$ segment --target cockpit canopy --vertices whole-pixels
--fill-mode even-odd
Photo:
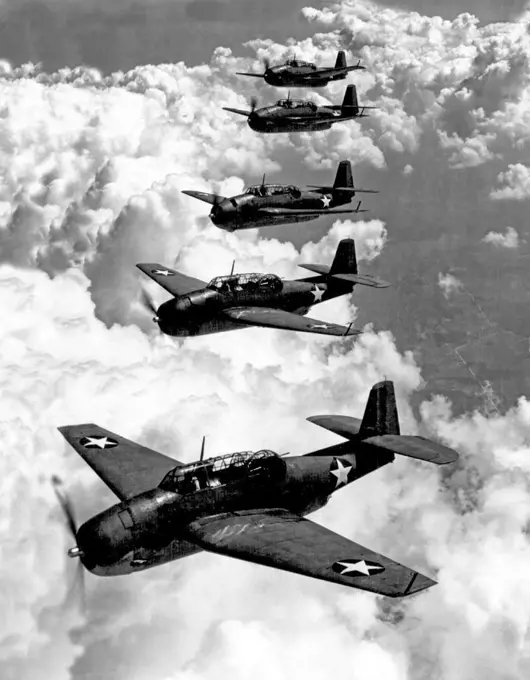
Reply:
[[[207,287],[223,294],[236,294],[244,292],[248,292],[277,293],[281,291],[283,286],[281,279],[277,275],[271,274],[264,274],[251,273],[247,274],[242,274],[217,277],[211,280]]]
[[[309,62],[299,60],[295,59],[290,59],[285,62],[286,67],[287,66],[294,67],[309,67],[313,69],[315,69],[316,68],[314,64]]]
[[[277,101],[277,105],[281,107],[290,109],[297,108],[308,108],[315,111],[318,107],[314,102],[306,100],[294,99],[281,99]]]
[[[247,188],[245,192],[246,194],[250,194],[256,196],[269,196],[298,193],[298,188],[292,185],[286,185],[263,184],[259,185],[252,185]]]
[[[247,480],[253,483],[263,484],[279,482],[285,476],[286,463],[278,454],[269,450],[262,450],[255,452],[239,452],[208,459],[188,465],[177,467],[170,471],[159,484],[159,488],[181,494],[188,494],[205,489],[209,489]]]

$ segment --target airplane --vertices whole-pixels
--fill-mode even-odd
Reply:
[[[286,457],[268,449],[230,453],[209,458],[204,458],[204,437],[199,461],[191,463],[181,462],[92,423],[62,426],[58,428],[65,439],[116,495],[119,502],[89,519],[77,529],[73,507],[58,478],[51,479],[76,544],[68,550],[68,556],[79,559],[79,574],[83,576],[83,567],[97,576],[114,576],[135,573],[203,551],[207,551],[391,597],[401,597],[413,594],[435,585],[437,581],[305,518],[307,514],[322,508],[336,491],[393,461],[396,454],[440,465],[456,462],[459,454],[452,449],[420,436],[401,435],[393,382],[386,380],[371,387],[363,419],[342,415],[317,415],[306,419],[342,437],[347,441],[301,455]]]
[[[314,63],[293,59],[288,60],[283,64],[271,67],[268,59],[264,59],[265,72],[261,74],[238,72],[236,74],[251,77],[262,78],[270,85],[278,87],[324,87],[331,81],[342,80],[346,78],[348,72],[356,70],[365,70],[365,67],[360,65],[360,59],[356,65],[347,66],[345,51],[338,52],[334,67],[318,68]]]
[[[344,239],[338,245],[332,265],[305,264],[299,265],[317,275],[297,280],[283,280],[273,274],[244,273],[231,275],[214,277],[209,283],[182,274],[157,263],[140,263],[135,266],[174,296],[157,308],[144,290],[143,305],[155,315],[153,319],[163,333],[173,336],[198,336],[253,326],[314,333],[335,336],[357,336],[362,332],[352,328],[352,322],[347,326],[324,322],[304,316],[313,305],[344,295],[352,293],[356,284],[379,288],[387,287],[391,284],[372,276],[358,274],[355,244],[354,239]]]
[[[367,212],[360,209],[361,200],[355,209],[337,210],[332,209],[350,202],[356,193],[379,193],[375,190],[354,188],[351,165],[350,161],[341,161],[337,169],[335,180],[333,186],[312,186],[307,190],[302,190],[295,186],[283,184],[265,184],[265,174],[261,185],[248,186],[244,193],[230,198],[213,194],[189,190],[181,192],[211,205],[210,219],[218,227],[230,232],[238,230],[314,220],[326,215]]]
[[[335,123],[360,117],[367,117],[364,111],[368,109],[375,109],[375,106],[359,106],[357,94],[355,85],[349,85],[346,89],[342,104],[319,106],[311,100],[291,99],[290,97],[278,100],[276,104],[257,109],[257,101],[255,97],[251,98],[251,110],[247,111],[229,107],[223,107],[224,110],[247,117],[248,126],[255,131],[263,133],[301,132],[310,131],[328,130]]]

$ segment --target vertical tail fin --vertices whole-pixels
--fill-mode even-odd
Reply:
[[[391,434],[400,435],[400,429],[394,386],[392,381],[385,380],[374,385],[371,389],[359,432],[359,437],[362,439],[373,436]]]
[[[356,255],[355,242],[353,239],[344,239],[339,242],[332,265],[329,271],[329,275],[331,276],[335,274],[353,274],[357,275],[358,271]]]
[[[335,67],[336,69],[343,68],[347,67],[347,64],[345,52],[341,50],[342,51],[338,51],[337,58],[336,57]]]
[[[341,107],[341,116],[348,117],[357,116],[359,112],[358,100],[356,86],[354,85],[348,85],[345,92],[343,101]]]
[[[352,169],[350,161],[341,161],[338,166],[334,183],[333,188],[354,188]]]

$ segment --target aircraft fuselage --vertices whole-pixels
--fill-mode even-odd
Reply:
[[[334,74],[320,75],[319,70],[314,70],[309,67],[289,67],[281,66],[269,70],[265,72],[264,77],[265,82],[270,85],[276,87],[325,87],[329,82],[334,81],[343,80],[347,77],[347,72],[341,71]]]
[[[285,106],[275,105],[258,109],[249,115],[247,121],[251,129],[260,133],[294,132],[314,131],[330,129],[333,123],[354,118],[354,115],[343,116],[340,107],[335,108],[327,107],[319,107],[308,101],[306,105],[289,108]]]
[[[370,451],[370,455],[356,456],[356,452],[362,452],[363,444],[351,441],[320,450],[317,455],[282,458],[271,452],[274,469],[271,474],[254,476],[248,471],[238,478],[219,485],[219,480],[206,476],[203,486],[186,493],[170,489],[164,479],[159,486],[113,506],[93,517],[83,524],[77,533],[77,543],[84,566],[95,574],[103,576],[121,575],[143,570],[199,552],[203,549],[191,541],[185,529],[190,523],[203,517],[240,511],[280,508],[301,515],[306,515],[324,506],[333,492],[393,460],[394,454],[383,451]],[[238,532],[257,530],[247,516],[222,531]],[[184,478],[188,467],[196,471],[202,465],[196,463],[176,469]]]
[[[165,334],[182,337],[202,335],[231,330],[240,329],[246,327],[223,316],[223,310],[242,306],[269,307],[305,315],[313,305],[353,291],[353,285],[346,282],[334,281],[331,285],[320,277],[311,277],[306,280],[292,281],[282,281],[277,277],[273,277],[276,284],[276,291],[270,287],[265,290],[226,286],[225,290],[214,290],[206,288],[167,301],[158,308],[157,315],[159,327]]]
[[[350,192],[334,191],[324,195],[314,192],[300,190],[294,187],[286,187],[286,192],[267,196],[258,196],[247,193],[224,199],[214,206],[210,214],[211,221],[220,228],[229,231],[313,220],[326,215],[280,215],[260,214],[259,209],[314,210],[331,209],[349,203],[354,195]]]

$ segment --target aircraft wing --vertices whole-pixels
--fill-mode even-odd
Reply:
[[[66,440],[119,498],[124,500],[151,489],[159,484],[168,471],[183,464],[154,450],[131,441],[93,423],[63,426],[58,428]]]
[[[272,215],[270,216],[306,215],[343,214],[348,213],[367,212],[367,210],[361,209],[343,209],[338,210],[322,208],[324,209],[299,209],[277,208],[260,208],[258,211],[259,214]]]
[[[392,597],[400,597],[412,594],[435,585],[435,581],[382,555],[368,549],[318,524],[282,509],[263,509],[221,514],[200,519],[187,526],[187,538],[206,550],[232,557]]]
[[[187,294],[194,291],[203,289],[207,284],[203,281],[180,273],[157,263],[139,263],[135,266],[170,293],[176,297]]]
[[[224,197],[214,195],[208,193],[190,190],[182,190],[181,194],[182,193],[207,203],[211,205],[215,205],[218,201],[223,199]]]
[[[250,77],[263,78],[265,77],[265,74],[252,73],[242,72],[236,72],[237,75],[242,75]]]
[[[351,336],[358,335],[362,332],[349,327],[321,321],[282,310],[272,308],[247,306],[249,307],[236,307],[223,310],[223,314],[233,321],[242,325],[263,327],[306,332],[335,336]]]

